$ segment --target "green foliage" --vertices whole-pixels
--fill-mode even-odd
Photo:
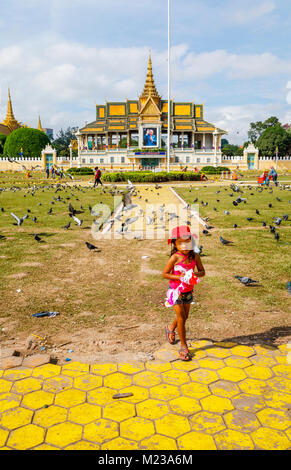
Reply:
[[[274,156],[276,152],[276,147],[278,147],[278,155],[283,156],[287,155],[291,150],[291,135],[279,124],[268,128],[264,131],[259,139],[256,144],[259,150],[261,156]]]
[[[222,140],[221,138],[221,149],[223,149],[227,144],[228,146],[229,142],[227,139],[223,138]]]
[[[65,130],[61,129],[58,133],[55,140],[53,140],[52,145],[52,147],[56,149],[57,153],[57,155],[62,155],[68,157],[70,155],[68,146],[70,145],[71,140],[76,140],[76,136],[72,133],[78,129],[74,127],[69,127]]]
[[[263,133],[267,128],[272,127],[279,125],[281,126],[277,117],[272,116],[263,122],[261,121],[255,122],[251,122],[250,125],[250,129],[248,133],[248,136],[251,142],[255,144],[259,139]]]
[[[206,166],[202,168],[201,171],[202,172],[206,174],[219,174],[224,171],[230,171],[229,168],[225,167],[220,167]]]
[[[4,146],[7,136],[8,135],[2,134],[0,134],[0,154],[3,154]]]
[[[127,182],[128,179],[133,182],[156,182],[179,181],[195,181],[200,180],[200,175],[196,173],[192,172],[171,172],[169,173],[165,172],[161,172],[155,173],[147,171],[139,171],[135,172],[127,172],[105,173],[103,176],[103,180],[109,182]]]
[[[94,172],[92,168],[88,167],[83,167],[79,168],[75,167],[73,167],[68,170],[67,169],[67,173],[69,173],[72,175],[94,175]]]
[[[241,156],[243,155],[243,149],[236,145],[235,145],[228,144],[223,147],[222,152],[223,155],[232,156],[236,155]]]
[[[22,149],[24,158],[39,157],[41,156],[41,151],[50,143],[49,139],[44,132],[36,129],[28,128],[19,128],[11,133],[7,138],[4,145],[4,155],[8,155],[13,158],[18,157]]]

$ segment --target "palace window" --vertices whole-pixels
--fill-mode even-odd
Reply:
[[[200,163],[201,159],[199,158],[197,158],[197,163]]]
[[[179,161],[179,157],[175,156],[175,163],[178,163]]]
[[[86,163],[86,161],[84,157],[82,160],[82,163]]]
[[[190,161],[190,157],[188,156],[186,156],[186,163],[189,163]]]
[[[125,163],[125,157],[122,157],[121,155],[121,163]]]
[[[211,162],[211,158],[207,158],[207,163]]]
[[[110,157],[110,162],[113,163],[114,163],[114,157]]]
[[[93,158],[90,158],[90,163],[94,163]]]
[[[104,163],[104,159],[102,158],[100,158],[100,163]]]

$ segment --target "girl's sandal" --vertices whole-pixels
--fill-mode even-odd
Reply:
[[[179,351],[179,358],[183,361],[189,361],[191,360],[191,356],[189,352],[188,348],[184,348]]]
[[[165,328],[165,333],[167,341],[171,344],[175,344],[175,331],[169,330],[167,325]]]

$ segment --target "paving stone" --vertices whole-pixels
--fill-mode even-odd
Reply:
[[[175,440],[171,438],[167,437],[157,434],[155,434],[155,435],[148,438],[144,439],[140,442],[140,447],[141,449],[150,450],[177,450],[177,446]]]
[[[226,427],[221,416],[215,413],[205,411],[200,412],[196,414],[190,418],[190,422],[191,426],[194,431],[205,432],[208,434],[213,434],[218,432],[226,428]]]
[[[177,439],[179,449],[182,450],[217,450],[213,437],[207,434],[198,432],[192,431]]]
[[[290,442],[286,435],[281,431],[276,430],[265,427],[262,427],[250,434],[257,447],[261,449],[268,450],[287,450],[290,446]]]
[[[94,442],[103,443],[108,440],[118,437],[119,433],[119,428],[118,423],[105,419],[99,419],[92,423],[88,424],[84,426],[84,434],[83,436],[86,440]]]
[[[125,421],[121,422],[120,427],[120,436],[128,439],[133,440],[139,441],[147,437],[149,437],[155,434],[154,426],[152,421],[141,417],[134,417]]]
[[[49,428],[46,435],[46,442],[53,445],[63,448],[75,442],[79,441],[82,437],[82,426],[74,423],[69,422],[65,422],[60,424],[55,425]]]
[[[254,450],[254,445],[249,435],[238,431],[228,429],[220,432],[214,436],[215,442],[216,440],[217,445],[220,450]]]
[[[139,448],[139,444],[135,441],[128,440],[121,437],[112,440],[102,445],[101,448],[103,450],[138,450]]]
[[[14,356],[8,356],[6,357],[0,357],[0,367],[5,370],[15,367],[21,366],[23,359],[23,357],[19,356],[20,357]]]
[[[46,354],[34,354],[36,355],[29,356],[24,358],[22,364],[23,366],[30,367],[35,367],[40,366],[46,364],[48,364],[50,360],[50,356]]]
[[[240,410],[234,410],[224,415],[224,419],[226,424],[228,428],[244,432],[250,432],[260,427],[260,423],[257,419],[255,414],[246,411]]]
[[[7,445],[15,450],[27,450],[39,445],[44,441],[45,429],[42,428],[33,424],[29,424],[21,427],[10,432],[9,439],[8,437]]]

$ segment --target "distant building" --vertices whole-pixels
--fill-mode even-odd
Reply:
[[[11,98],[10,93],[10,89],[8,89],[8,95],[7,110],[6,117],[4,121],[0,123],[0,134],[4,134],[8,136],[12,132],[17,129],[21,127],[28,127],[23,124],[19,122],[15,119],[13,111]]]

